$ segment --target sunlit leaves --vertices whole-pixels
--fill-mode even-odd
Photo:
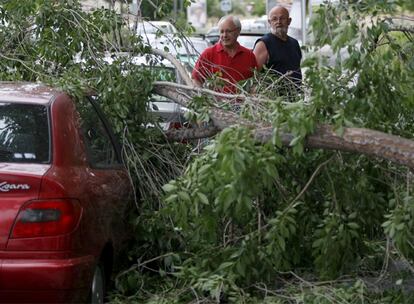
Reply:
[[[414,199],[412,196],[401,193],[401,197],[394,199],[390,202],[391,206],[394,206],[390,213],[386,215],[386,221],[382,225],[386,234],[387,234],[390,239],[394,240],[396,245],[401,252],[408,258],[413,258],[414,242],[414,237],[413,233],[414,229]]]

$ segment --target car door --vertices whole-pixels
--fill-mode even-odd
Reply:
[[[88,208],[85,209],[83,225],[88,227],[83,227],[83,233],[88,234],[84,239],[89,241],[92,240],[92,244],[85,244],[85,246],[92,246],[98,254],[106,244],[111,243],[122,243],[122,238],[125,234],[123,230],[125,212],[131,197],[131,184],[126,170],[122,162],[120,150],[119,146],[109,125],[98,105],[92,97],[86,97],[77,103],[77,107],[81,120],[80,127],[86,149],[88,163],[86,184],[87,194],[86,193]]]

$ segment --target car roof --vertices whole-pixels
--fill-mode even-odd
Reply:
[[[51,101],[52,97],[61,92],[46,85],[40,83],[26,82],[6,82],[0,81],[0,101],[7,102],[23,102],[28,103],[47,104]]]

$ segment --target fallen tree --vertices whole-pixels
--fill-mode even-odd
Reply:
[[[307,136],[304,144],[306,148],[329,149],[365,154],[385,159],[408,167],[414,170],[414,140],[402,138],[401,137],[363,128],[344,128],[340,134],[336,131],[334,127],[329,125],[321,125],[316,127],[313,133]],[[230,111],[226,111],[216,107],[210,109],[209,115],[212,122],[212,126],[205,128],[201,128],[178,130],[170,130],[166,135],[171,140],[180,141],[184,139],[198,139],[213,136],[218,132],[228,127],[236,125],[251,128],[253,137],[259,142],[263,143],[271,140],[273,136],[273,126],[259,122],[252,122],[241,118]],[[158,94],[169,98],[175,102],[187,108],[191,98],[200,94],[215,94],[210,91],[194,87],[165,82],[154,82],[154,92]],[[289,146],[295,137],[287,131],[280,133],[283,145]],[[235,99],[242,100],[247,96],[228,96],[230,101]]]
[[[293,101],[275,93],[280,81],[259,73],[245,85],[253,85],[260,94],[250,94],[240,86],[241,94],[234,96],[194,87],[185,71],[173,56],[152,50],[143,38],[130,32],[124,18],[112,11],[98,10],[89,14],[81,10],[79,1],[26,1],[6,1],[0,5],[0,39],[2,46],[0,73],[2,80],[42,81],[61,88],[75,96],[82,96],[85,89],[93,89],[117,131],[123,138],[125,162],[139,194],[130,214],[132,238],[127,255],[125,270],[119,272],[111,302],[174,303],[255,303],[330,302],[367,303],[412,302],[399,286],[412,275],[414,234],[413,161],[414,103],[412,91],[414,73],[412,32],[405,29],[401,35],[383,17],[400,10],[400,2],[354,1],[319,7],[313,20],[314,49],[328,44],[337,58],[328,60],[306,48],[303,64],[306,93]],[[189,120],[203,127],[174,131],[166,134],[145,126],[157,124],[147,116],[148,103],[154,91],[188,108]],[[151,60],[143,67],[135,59],[146,58],[151,52],[162,55],[175,64],[186,85],[156,81],[160,64]],[[385,294],[373,294],[361,278],[368,273],[379,285],[385,277],[397,288]],[[198,138],[209,137],[197,151],[193,146],[173,142],[185,138]],[[404,265],[402,271],[390,274],[391,265]],[[161,12],[168,7],[168,1],[158,1],[163,4]],[[349,56],[344,58],[341,51],[345,48]]]
[[[251,95],[242,90],[238,96],[221,94],[204,88],[193,87],[187,79],[184,85],[162,82],[153,82],[154,92],[166,97],[195,112],[195,128],[170,131],[165,135],[171,141],[212,137],[202,153],[189,164],[183,174],[164,186],[165,195],[158,219],[168,237],[157,233],[153,245],[159,250],[156,258],[139,256],[136,263],[118,277],[121,286],[127,286],[126,278],[145,275],[148,265],[181,280],[181,290],[162,293],[161,298],[179,301],[246,302],[278,301],[283,304],[302,300],[305,296],[309,302],[318,303],[325,300],[349,302],[382,299],[381,295],[371,293],[370,282],[397,282],[404,271],[407,276],[412,275],[414,214],[412,192],[413,147],[413,104],[409,87],[412,60],[406,56],[412,49],[412,39],[403,40],[404,47],[394,47],[395,40],[385,34],[386,26],[377,20],[370,26],[360,25],[357,6],[349,5],[355,14],[349,23],[349,7],[331,8],[320,13],[322,22],[315,25],[320,45],[330,42],[334,53],[349,43],[350,58],[338,58],[334,67],[326,66],[320,58],[310,56],[304,64],[307,68],[307,85],[312,89],[306,99],[292,103],[272,94],[272,87],[261,86],[261,95]],[[388,272],[389,265],[405,265],[397,274]],[[336,279],[340,275],[350,277],[350,281],[319,281],[323,278]],[[399,289],[390,298],[404,297]],[[370,280],[362,279],[367,272],[375,278]],[[391,47],[386,51],[375,49],[385,45]],[[237,110],[231,111],[235,102]]]

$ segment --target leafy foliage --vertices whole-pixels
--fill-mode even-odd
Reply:
[[[387,14],[394,14],[398,8],[394,3],[372,1],[368,3],[341,3],[337,6],[325,5],[316,12],[313,23],[315,46],[330,45],[336,58],[331,64],[320,58],[319,52],[309,53],[304,63],[306,78],[305,102],[274,96],[274,90],[266,91],[267,85],[258,86],[262,95],[270,97],[271,103],[264,99],[256,108],[249,105],[242,105],[241,114],[248,119],[259,119],[270,122],[275,127],[273,143],[258,146],[251,138],[250,131],[236,126],[225,130],[205,147],[205,151],[190,164],[183,176],[164,186],[166,205],[159,214],[170,240],[175,240],[174,258],[160,259],[158,266],[163,268],[165,286],[177,282],[182,289],[165,290],[162,299],[184,302],[194,298],[205,301],[239,303],[252,301],[287,303],[295,300],[308,303],[355,302],[368,300],[373,303],[409,302],[411,297],[399,292],[376,295],[367,287],[364,279],[344,286],[314,288],[314,281],[320,279],[334,279],[342,276],[363,277],[367,274],[378,274],[384,262],[402,256],[411,264],[412,239],[411,210],[412,172],[385,162],[345,153],[303,150],[303,142],[308,134],[312,133],[317,123],[324,122],[334,124],[338,133],[346,126],[366,127],[411,138],[413,133],[413,101],[411,85],[413,78],[412,50],[413,42],[409,35],[403,38],[392,31]],[[281,149],[279,131],[288,130],[293,133],[292,149]],[[294,280],[303,276],[306,287],[295,295],[291,274]],[[283,290],[285,297],[269,296],[275,289]],[[146,272],[138,267],[134,271]]]

